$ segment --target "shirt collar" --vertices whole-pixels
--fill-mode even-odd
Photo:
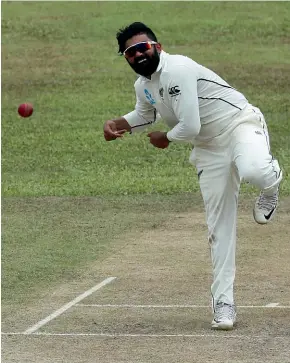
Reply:
[[[168,53],[166,53],[166,52],[162,50],[160,53],[160,59],[159,64],[155,72],[156,73],[158,72],[164,67],[166,59],[168,55]]]

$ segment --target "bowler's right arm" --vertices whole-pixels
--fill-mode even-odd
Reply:
[[[125,132],[136,132],[141,131],[145,129],[150,125],[156,122],[161,117],[157,113],[156,109],[146,99],[138,90],[137,81],[135,84],[136,98],[136,102],[135,109],[131,112],[121,117],[111,120],[106,121],[104,127],[104,136],[107,141],[113,140],[119,137],[122,137]]]

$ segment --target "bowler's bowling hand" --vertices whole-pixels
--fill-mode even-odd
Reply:
[[[167,148],[170,142],[167,137],[167,133],[166,132],[154,131],[152,132],[151,132],[147,135],[150,139],[150,143],[155,146],[155,147],[164,149]]]
[[[114,121],[110,120],[109,120],[105,122],[104,127],[104,137],[106,141],[109,141],[114,140],[118,138],[123,137],[123,134],[128,130],[122,129],[124,130],[118,130],[116,125]]]

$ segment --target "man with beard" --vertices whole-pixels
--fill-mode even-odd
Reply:
[[[236,322],[236,312],[233,289],[235,276],[236,225],[239,188],[243,179],[257,187],[261,192],[255,203],[253,212],[255,221],[261,224],[266,224],[272,219],[278,203],[278,188],[283,175],[277,160],[273,158],[270,152],[268,131],[264,117],[259,109],[251,105],[245,97],[215,73],[187,57],[180,55],[171,55],[165,52],[152,30],[142,23],[136,22],[116,33],[120,51],[130,66],[140,76],[135,83],[136,101],[135,110],[119,118],[106,121],[104,127],[104,137],[108,142],[123,136],[124,132],[132,132],[146,128],[157,120],[158,113],[171,130],[167,132],[154,131],[148,134],[151,145],[160,148],[167,148],[171,142],[190,142],[194,147],[190,156],[190,162],[196,167],[201,191],[205,205],[213,269],[213,282],[211,287],[213,311],[212,329],[231,330]]]

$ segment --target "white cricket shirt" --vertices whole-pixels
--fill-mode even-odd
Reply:
[[[179,55],[171,55],[161,50],[159,66],[150,80],[142,76],[135,81],[136,103],[135,110],[123,116],[132,128],[132,132],[141,130],[158,120],[158,114],[171,129],[167,134],[169,141],[180,141],[196,143],[207,141],[223,133],[234,121],[235,117],[248,103],[244,95],[233,88],[214,72],[185,56]]]

